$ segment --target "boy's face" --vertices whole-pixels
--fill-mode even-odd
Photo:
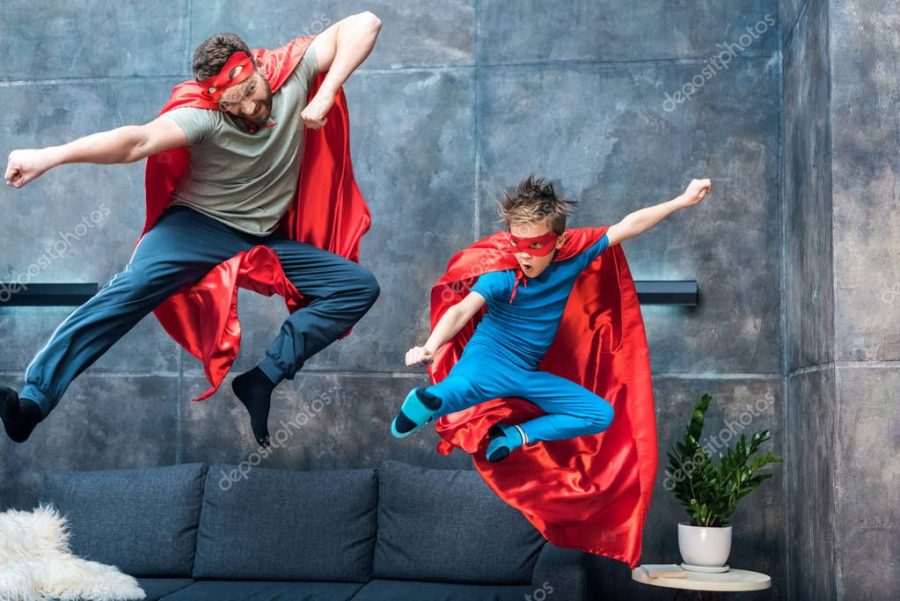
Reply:
[[[558,249],[562,247],[566,237],[565,232],[556,239],[553,251],[542,256],[519,250],[513,253],[526,277],[535,277],[541,274],[553,260]],[[545,218],[537,222],[523,223],[509,223],[509,233],[516,238],[528,238],[545,235],[551,231]],[[532,246],[539,247],[539,243]]]

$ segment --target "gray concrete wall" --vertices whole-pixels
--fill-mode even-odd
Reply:
[[[785,365],[787,400],[785,406],[786,488],[788,527],[786,544],[790,599],[834,599],[836,592],[833,532],[835,482],[833,464],[835,443],[834,299],[831,173],[830,66],[828,51],[828,2],[782,2],[783,51],[785,270]]]
[[[573,226],[612,224],[630,211],[678,195],[692,177],[712,177],[715,191],[702,206],[677,215],[624,247],[636,279],[697,279],[703,300],[697,309],[644,307],[656,391],[661,456],[679,434],[698,395],[713,394],[707,435],[722,438],[728,423],[753,413],[747,430],[772,429],[777,453],[785,450],[784,428],[781,159],[781,37],[776,0],[668,2],[451,0],[440,2],[270,0],[264,12],[247,2],[166,1],[164,18],[137,1],[77,1],[47,4],[10,0],[0,4],[0,92],[5,110],[0,114],[1,150],[54,144],[89,132],[152,119],[174,84],[188,77],[190,53],[208,34],[235,29],[253,46],[277,45],[357,10],[372,9],[384,23],[378,48],[346,86],[351,112],[354,166],[375,221],[362,246],[362,261],[381,280],[383,296],[353,334],[310,361],[302,373],[276,390],[273,425],[307,411],[308,423],[262,464],[273,467],[316,468],[375,465],[388,457],[428,466],[469,467],[466,455],[437,456],[433,432],[400,443],[389,436],[388,422],[406,390],[426,381],[422,371],[402,366],[404,350],[426,337],[428,289],[454,250],[497,228],[493,207],[502,190],[533,170],[558,181],[564,193],[582,201]],[[150,315],[74,383],[58,408],[25,446],[0,441],[0,504],[26,506],[35,499],[38,474],[45,469],[144,466],[191,461],[240,462],[253,453],[247,419],[226,385],[216,396],[193,406],[187,400],[206,386],[199,363],[176,347]],[[126,263],[143,222],[142,165],[65,166],[20,191],[0,190],[6,217],[0,243],[0,276],[12,280],[38,260],[46,248],[86,219],[90,226],[30,281],[107,281]],[[751,598],[786,598],[786,539],[782,470],[736,513],[732,565],[773,574],[774,589]],[[9,343],[0,346],[0,380],[19,387],[25,366],[72,308],[0,308],[0,328]],[[255,365],[286,314],[283,303],[242,291],[239,303],[244,335],[237,371]],[[645,562],[677,562],[676,523],[686,517],[662,486],[662,468],[645,536]],[[600,569],[614,598],[669,598],[672,594],[633,585],[624,566],[609,560]],[[692,93],[683,102],[665,102],[679,91]]]
[[[900,121],[898,9],[895,1],[784,2],[781,7],[784,42],[784,151],[786,318],[786,396],[788,534],[786,543],[790,599],[888,599],[900,592],[900,539],[894,514],[898,505],[898,411],[900,392],[900,314],[896,300],[900,293],[900,225],[898,221]]]
[[[835,383],[838,412],[835,427],[835,544],[837,552],[837,591],[841,599],[890,598],[900,595],[900,526],[896,516],[900,501],[900,256],[900,36],[900,6],[892,0],[855,0],[848,2],[829,1],[829,27],[832,82],[831,87],[834,274]]]

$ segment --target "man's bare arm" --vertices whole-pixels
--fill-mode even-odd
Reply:
[[[188,141],[184,132],[174,121],[164,116],[143,125],[129,125],[85,136],[63,145],[34,149],[13,150],[9,155],[5,178],[7,185],[16,188],[20,188],[52,168],[69,163],[93,163],[104,164],[133,162],[164,150],[187,145]]]
[[[625,240],[635,237],[645,232],[676,211],[699,203],[711,189],[711,183],[709,179],[693,179],[684,193],[673,199],[653,206],[644,208],[629,214],[619,222],[609,227],[607,234],[610,247]]]
[[[316,95],[302,111],[301,116],[308,127],[316,129],[325,124],[325,116],[333,104],[334,96],[356,68],[368,57],[374,46],[381,27],[381,21],[373,12],[365,11],[345,18],[332,25],[316,36],[312,43],[317,61],[317,72],[328,71]]]

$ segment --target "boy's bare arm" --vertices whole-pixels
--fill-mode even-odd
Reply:
[[[63,145],[32,149],[13,150],[9,155],[5,178],[7,185],[16,188],[20,188],[50,169],[66,163],[130,163],[167,149],[188,145],[188,140],[182,129],[171,119],[161,116],[144,125],[129,125],[85,136]]]
[[[698,204],[711,189],[711,183],[709,179],[693,179],[682,194],[671,200],[649,207],[644,208],[629,214],[623,220],[609,227],[607,234],[609,247],[642,234],[679,209]]]
[[[456,335],[459,331],[481,308],[485,304],[485,299],[477,293],[471,291],[463,300],[449,308],[440,319],[426,342],[423,346],[414,347],[407,352],[406,359],[407,366],[431,363],[437,350]]]

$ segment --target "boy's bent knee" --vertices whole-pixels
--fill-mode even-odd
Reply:
[[[595,410],[590,417],[592,423],[596,429],[597,434],[609,428],[613,421],[615,412],[611,404],[604,399],[600,399]]]

